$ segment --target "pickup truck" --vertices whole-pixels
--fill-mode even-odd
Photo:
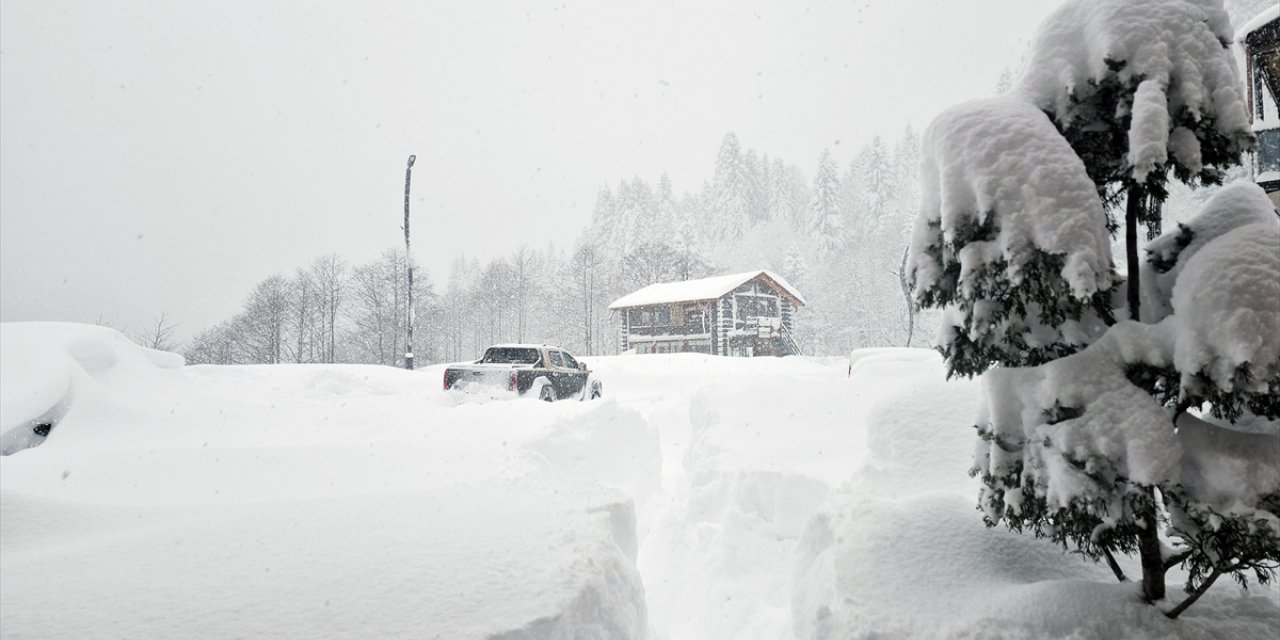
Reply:
[[[566,351],[556,346],[525,344],[505,344],[488,347],[479,361],[473,363],[452,365],[445,369],[443,376],[443,387],[445,391],[471,389],[508,392],[521,396],[531,396],[548,402],[576,396],[582,399],[594,399],[602,396],[602,383],[592,379],[590,370]]]

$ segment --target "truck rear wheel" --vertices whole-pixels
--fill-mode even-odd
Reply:
[[[542,386],[539,395],[539,399],[548,402],[552,402],[556,400],[556,395],[553,387],[549,384]]]

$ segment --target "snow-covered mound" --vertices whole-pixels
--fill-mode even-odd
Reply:
[[[612,402],[546,404],[530,401],[458,406],[439,390],[440,367],[414,372],[367,366],[192,367],[141,349],[111,330],[73,325],[32,324],[3,326],[4,423],[19,428],[52,406],[64,407],[46,442],[0,459],[0,626],[6,636],[52,638],[133,637],[253,637],[644,638],[648,633],[644,588],[634,563],[638,542],[634,504],[627,493],[656,487],[661,464],[655,435],[637,414]],[[590,465],[604,453],[615,455],[617,473],[595,473]]]
[[[615,541],[614,530],[635,524],[628,504],[610,502],[609,495],[538,480],[511,480],[425,490],[307,500],[150,508],[55,501],[6,491],[0,501],[0,531],[4,540],[3,626],[7,634],[47,638],[142,637],[307,637],[591,638],[601,640],[645,637],[644,591],[632,560]]]
[[[182,356],[139,347],[114,329],[63,323],[9,323],[0,325],[0,378],[5,382],[0,387],[0,454],[8,455],[43,442],[47,433],[57,426],[70,408],[74,397],[83,395],[85,403],[97,395],[95,381],[126,378],[141,386],[157,381],[158,369],[179,369],[183,364]]]

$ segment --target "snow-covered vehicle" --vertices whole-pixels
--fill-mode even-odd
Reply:
[[[577,361],[570,353],[556,346],[525,344],[504,344],[489,347],[479,361],[472,363],[452,365],[443,372],[443,386],[445,390],[477,390],[489,392],[513,393],[519,396],[531,396],[548,402],[576,396],[580,399],[594,399],[602,396],[602,383],[594,379],[586,365]]]

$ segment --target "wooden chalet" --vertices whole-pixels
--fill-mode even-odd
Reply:
[[[1244,26],[1237,35],[1237,42],[1243,45],[1245,81],[1251,125],[1257,139],[1257,145],[1251,159],[1254,179],[1269,195],[1273,203],[1280,205],[1280,6],[1272,5]]]
[[[795,311],[806,304],[803,297],[779,275],[762,270],[688,281],[653,284],[616,300],[609,307],[621,320],[620,345],[622,352],[633,348],[638,354],[692,352],[732,356],[799,355],[800,351],[793,337]]]

